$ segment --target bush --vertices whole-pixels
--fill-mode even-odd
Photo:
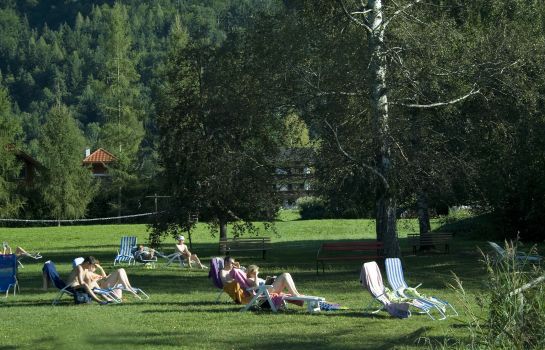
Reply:
[[[302,197],[297,199],[296,203],[299,209],[299,214],[300,212],[301,219],[320,219],[325,218],[326,214],[326,209],[325,211],[326,204],[324,200],[318,197],[306,196],[308,197]]]

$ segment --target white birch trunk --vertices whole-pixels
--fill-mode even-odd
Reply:
[[[391,159],[388,111],[388,104],[386,80],[387,63],[383,53],[384,37],[384,25],[382,0],[368,0],[368,6],[370,10],[367,19],[371,29],[368,33],[368,44],[371,61],[370,66],[371,105],[376,137],[377,157],[378,169],[385,179],[390,180]],[[379,188],[377,192],[376,215],[376,227],[377,239],[384,243],[386,257],[399,257],[400,253],[396,227],[396,203],[388,186],[384,184],[383,188]]]

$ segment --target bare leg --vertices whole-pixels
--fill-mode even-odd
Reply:
[[[22,248],[18,246],[19,247],[16,247],[15,253],[17,256],[24,255],[31,255]]]
[[[200,260],[196,254],[192,254],[189,260],[189,261],[193,261],[197,263],[201,269],[205,269],[207,267],[203,265]]]
[[[285,288],[291,294],[297,296],[301,294],[298,292],[294,282],[293,279],[289,273],[284,273],[282,274],[276,278],[272,286],[272,291],[278,293],[279,293],[283,292]]]
[[[125,269],[121,268],[111,273],[111,274],[107,277],[99,281],[99,285],[103,288],[110,288],[114,287],[118,285],[122,285],[124,289],[125,289],[133,294],[138,297],[136,293],[130,283],[128,279]]]

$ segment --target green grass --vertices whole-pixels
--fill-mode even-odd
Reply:
[[[273,247],[264,261],[258,256],[237,255],[243,264],[258,263],[263,275],[291,272],[300,291],[306,294],[323,296],[329,301],[347,306],[347,310],[308,315],[303,309],[293,305],[288,311],[275,314],[266,311],[244,313],[224,295],[221,303],[214,303],[218,292],[207,278],[207,271],[183,269],[161,265],[153,271],[139,266],[126,267],[133,285],[142,288],[152,297],[148,301],[138,301],[128,295],[124,303],[117,305],[74,305],[68,297],[60,306],[50,306],[57,291],[41,292],[41,268],[44,261],[49,259],[55,262],[62,276],[66,277],[70,270],[70,263],[73,257],[91,255],[98,257],[109,272],[121,235],[136,235],[139,242],[147,242],[145,225],[119,225],[0,229],[0,241],[8,241],[13,247],[19,245],[30,251],[40,251],[45,258],[39,262],[24,260],[25,268],[19,270],[21,293],[0,301],[0,349],[172,349],[176,348],[207,349],[410,349],[427,348],[420,336],[441,343],[447,338],[462,339],[467,337],[464,315],[444,321],[432,321],[426,316],[417,314],[406,320],[392,319],[385,314],[369,315],[361,310],[371,299],[358,283],[360,263],[329,265],[325,274],[316,275],[315,257],[318,246],[322,241],[368,239],[374,238],[374,223],[369,220],[296,220],[296,215],[290,214],[276,224],[277,234],[272,235]],[[452,281],[451,272],[456,272],[471,296],[481,292],[483,271],[476,248],[484,242],[455,239],[451,254],[428,254],[412,256],[404,241],[407,232],[416,232],[417,224],[412,220],[402,220],[399,226],[407,280],[414,285],[423,282],[423,292],[457,303],[457,295],[444,285]],[[193,249],[207,264],[210,258],[217,255],[217,237],[212,237],[205,225],[201,224],[192,232]],[[174,239],[168,237],[161,248],[166,253],[173,252]]]

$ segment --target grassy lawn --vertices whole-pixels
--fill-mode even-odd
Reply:
[[[383,313],[371,315],[362,311],[371,299],[358,282],[361,263],[327,265],[325,274],[316,275],[315,255],[318,247],[322,241],[368,239],[374,238],[374,224],[368,220],[336,220],[300,221],[287,212],[277,224],[277,234],[272,235],[273,248],[264,261],[259,255],[237,256],[244,265],[259,264],[263,275],[291,272],[300,291],[305,294],[322,296],[349,309],[308,315],[303,307],[291,306],[287,311],[274,314],[266,311],[239,313],[239,308],[224,294],[219,304],[215,302],[218,292],[207,277],[207,271],[183,269],[161,263],[155,270],[149,270],[137,265],[126,268],[133,285],[142,288],[151,296],[151,300],[139,301],[127,295],[124,303],[116,305],[74,305],[67,296],[59,306],[50,306],[57,290],[41,291],[41,268],[44,261],[54,260],[61,275],[66,279],[72,258],[94,254],[109,272],[122,235],[136,235],[139,242],[147,242],[146,225],[117,225],[34,228],[0,228],[0,241],[8,241],[13,248],[19,245],[32,252],[39,251],[45,258],[40,261],[23,260],[25,267],[19,270],[20,294],[0,300],[0,349],[94,349],[98,348],[147,349],[189,348],[194,349],[415,349],[428,347],[420,337],[426,337],[435,342],[443,342],[445,338],[466,338],[463,309],[458,303],[456,293],[445,286],[452,281],[451,271],[460,276],[468,293],[473,296],[481,290],[483,272],[475,246],[484,246],[484,242],[467,240],[461,235],[456,236],[450,254],[420,254],[414,257],[404,240],[406,232],[416,232],[416,222],[404,219],[399,224],[407,280],[414,285],[423,282],[422,292],[449,300],[457,307],[462,316],[434,322],[426,316],[416,314],[405,320],[394,319]],[[206,264],[217,254],[217,237],[212,237],[205,225],[200,224],[193,233],[193,249]],[[165,253],[173,252],[174,239],[167,238],[162,248]]]

